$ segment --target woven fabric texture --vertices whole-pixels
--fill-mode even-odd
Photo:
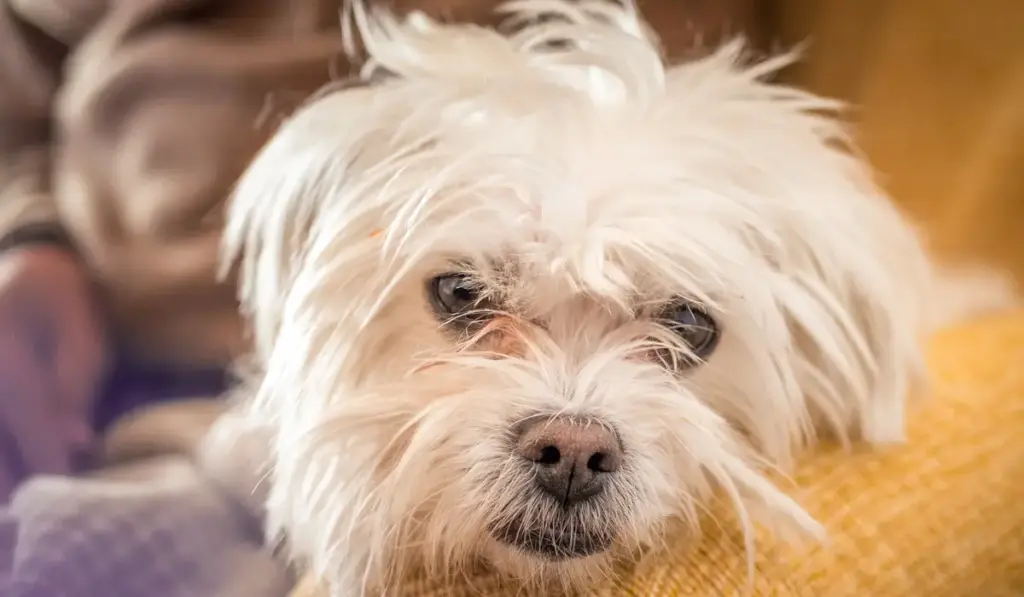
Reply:
[[[929,360],[936,379],[929,399],[912,417],[909,444],[878,451],[823,449],[807,457],[795,475],[793,493],[829,529],[827,544],[797,546],[763,534],[758,540],[755,575],[751,585],[739,532],[724,509],[713,514],[700,541],[670,541],[666,552],[652,555],[633,568],[621,570],[620,580],[592,594],[602,596],[658,597],[751,595],[761,597],[1024,597],[1024,313],[981,321],[939,334],[933,342]],[[514,587],[502,587],[493,577],[481,576],[462,586],[437,586],[421,581],[409,582],[401,594],[414,597],[524,596]],[[296,589],[292,597],[322,597],[327,593],[308,583]]]

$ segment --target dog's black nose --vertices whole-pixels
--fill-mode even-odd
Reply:
[[[517,453],[523,458],[533,463],[537,486],[564,504],[569,505],[589,499],[602,492],[610,474],[615,473],[621,466],[623,457],[620,439],[611,428],[593,419],[567,416],[557,416],[550,418],[537,418],[529,420],[522,425],[516,446]]]

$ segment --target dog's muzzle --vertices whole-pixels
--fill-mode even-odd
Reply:
[[[614,531],[605,522],[602,510],[610,506],[601,499],[612,480],[622,466],[623,452],[621,440],[613,428],[590,417],[554,416],[529,418],[515,427],[513,452],[532,473],[533,486],[526,489],[534,503],[529,510],[543,509],[543,516],[515,516],[492,529],[496,539],[521,550],[551,559],[566,559],[593,555],[609,548],[614,538]]]

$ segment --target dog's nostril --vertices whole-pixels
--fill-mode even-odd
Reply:
[[[596,496],[603,491],[608,475],[617,471],[622,462],[622,451],[618,435],[609,427],[591,419],[562,416],[549,418],[538,418],[528,421],[520,427],[515,449],[518,454],[534,466],[534,477],[538,488],[567,505]]]
[[[554,446],[546,446],[541,448],[539,458],[535,462],[544,465],[554,465],[559,463],[561,456],[559,449]]]

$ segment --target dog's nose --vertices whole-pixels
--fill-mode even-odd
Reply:
[[[558,416],[551,418],[538,418],[528,421],[522,426],[516,447],[517,453],[523,458],[533,463],[537,486],[564,504],[569,505],[589,499],[602,492],[610,474],[614,473],[620,468],[623,458],[620,440],[614,430],[590,418]]]

